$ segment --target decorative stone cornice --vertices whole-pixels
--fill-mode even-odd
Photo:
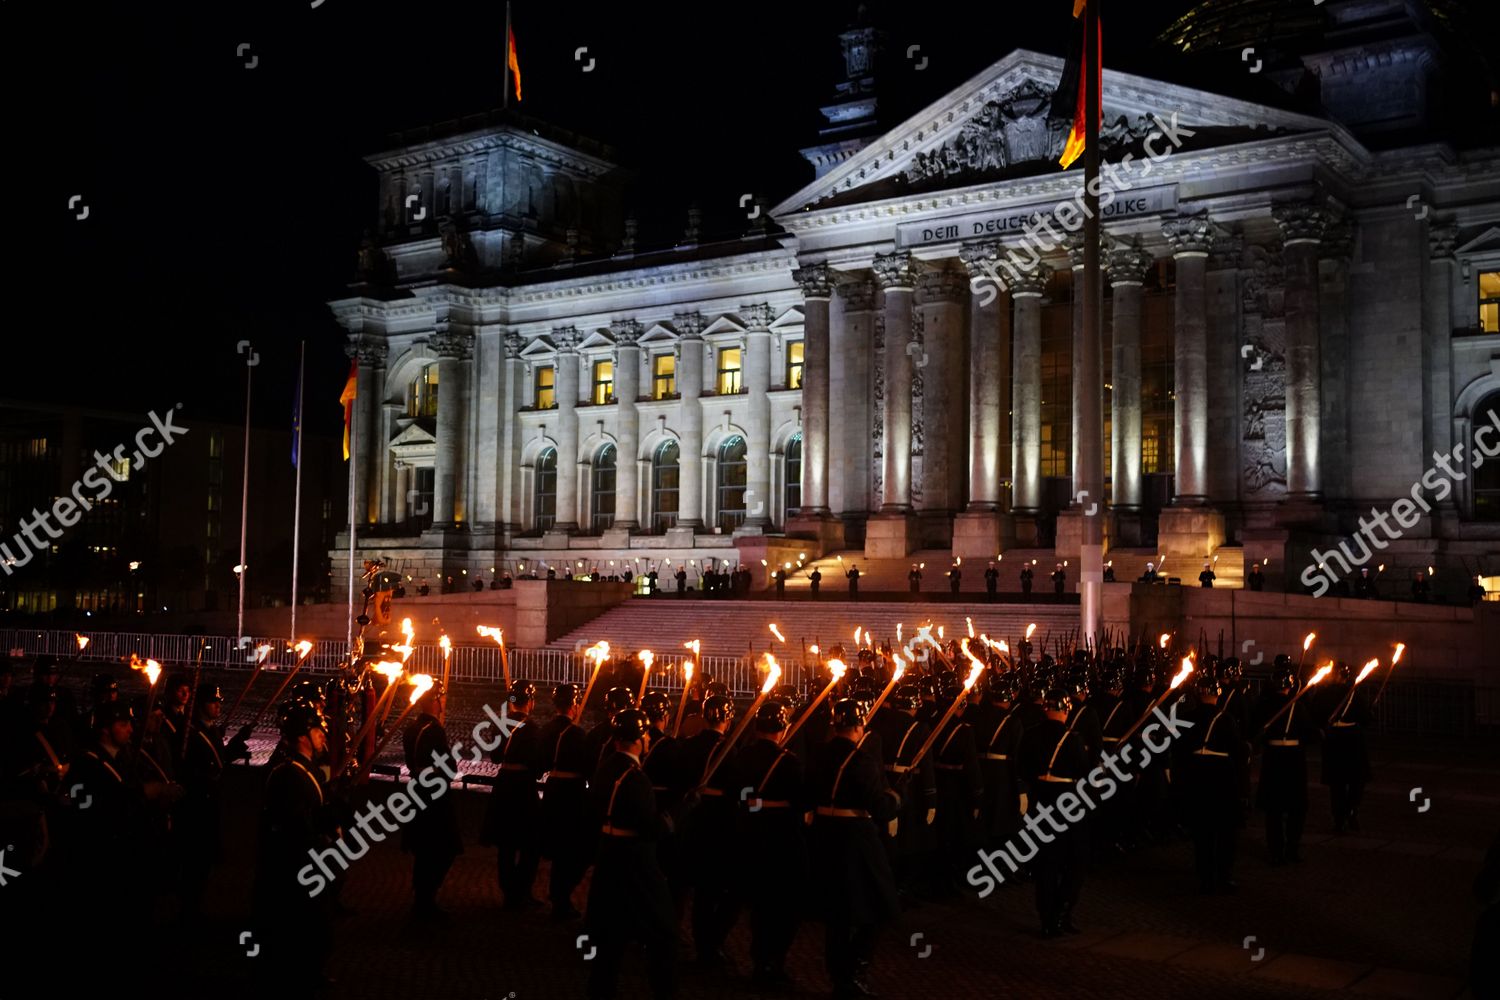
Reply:
[[[705,320],[701,313],[695,312],[674,314],[672,325],[682,340],[699,338],[706,324]]]
[[[512,331],[504,335],[503,340],[506,360],[518,360],[525,345],[526,341],[519,333]]]
[[[987,280],[1003,285],[999,272],[999,263],[1005,248],[999,241],[984,241],[962,245],[959,251],[959,258],[967,270],[971,280],[975,282]]]
[[[1206,214],[1198,216],[1181,216],[1162,222],[1162,232],[1171,247],[1174,256],[1191,254],[1198,255],[1206,255],[1212,248],[1215,234],[1214,225]]]
[[[1071,232],[1064,234],[1062,246],[1068,257],[1071,268],[1075,270],[1083,268],[1085,264],[1085,254],[1084,235],[1082,230]]]
[[[1031,267],[1018,269],[1015,276],[1011,282],[1011,291],[1012,297],[1041,296],[1054,269],[1045,264],[1039,262]]]
[[[967,277],[953,270],[941,270],[934,269],[925,272],[918,277],[914,301],[918,305],[961,302],[967,294],[969,285]]]
[[[1105,257],[1106,276],[1112,287],[1126,284],[1141,285],[1154,263],[1154,257],[1136,242],[1112,247]]]
[[[1242,263],[1244,251],[1244,238],[1241,232],[1235,231],[1217,234],[1210,250],[1209,271],[1238,269]]]
[[[769,303],[759,303],[742,306],[739,314],[746,322],[748,330],[758,332],[768,330],[771,323],[775,318],[775,314]]]
[[[386,361],[389,347],[385,341],[368,337],[361,337],[353,339],[346,343],[345,350],[346,356],[357,361],[362,366],[382,366]]]
[[[431,335],[428,339],[428,345],[439,358],[464,360],[471,356],[472,338],[466,335],[455,332],[443,331]]]
[[[792,278],[800,287],[805,299],[830,299],[832,294],[833,274],[827,264],[807,264],[792,271]]]
[[[622,348],[633,348],[637,346],[638,340],[645,330],[640,322],[631,318],[614,321],[610,328],[617,345]]]
[[[1453,258],[1458,239],[1459,231],[1458,227],[1451,223],[1441,222],[1428,226],[1428,243],[1430,257],[1435,260],[1449,260]]]
[[[874,283],[866,276],[861,276],[840,282],[836,287],[839,294],[843,300],[845,313],[867,312],[874,309],[875,297]]]
[[[1322,204],[1313,202],[1283,204],[1272,209],[1272,215],[1282,234],[1284,244],[1321,241],[1332,220],[1330,213]]]
[[[875,254],[872,268],[876,279],[886,291],[897,289],[912,289],[922,269],[920,263],[914,260],[909,253],[901,252]]]
[[[561,327],[554,327],[551,332],[551,337],[559,354],[576,353],[578,345],[583,339],[581,333],[575,326],[565,326]]]

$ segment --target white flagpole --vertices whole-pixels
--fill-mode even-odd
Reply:
[[[247,366],[246,399],[243,456],[240,541],[238,583],[238,606],[236,644],[238,648],[244,635],[244,613],[247,567],[248,478],[250,465],[250,425],[252,380],[254,359],[258,360],[253,350],[247,353]]]
[[[362,401],[358,395],[356,381],[356,391],[350,421],[349,491],[349,531],[348,597],[346,641],[351,657],[353,650],[354,614],[354,593],[356,538],[355,512],[356,508],[355,469],[358,459],[357,443],[360,405]]]
[[[299,372],[296,407],[297,416],[296,439],[295,445],[297,458],[295,473],[294,502],[294,528],[292,562],[290,629],[290,639],[294,644],[297,640],[298,579],[300,546],[300,499],[301,487],[302,431],[304,396],[305,356],[305,340],[301,345],[299,359]]]

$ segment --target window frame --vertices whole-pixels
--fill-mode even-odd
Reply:
[[[785,388],[790,389],[802,389],[805,367],[805,341],[801,338],[787,341],[785,348]],[[793,358],[794,349],[798,356],[794,362]]]
[[[615,376],[613,359],[607,358],[593,360],[591,367],[592,378],[591,385],[591,400],[594,405],[605,405],[614,401],[614,392]],[[608,366],[609,370],[608,378],[601,380],[601,370],[602,366]]]
[[[738,345],[726,345],[718,348],[716,354],[716,369],[715,390],[718,395],[738,395],[743,389],[743,375],[744,353]],[[725,368],[726,358],[732,351],[735,357],[735,368]],[[726,391],[726,385],[733,386]]]
[[[557,492],[558,458],[557,448],[548,446],[538,454],[533,467],[534,478],[533,485],[533,510],[532,517],[534,529],[543,533],[557,524]],[[550,490],[546,488],[550,483]]]
[[[668,351],[651,354],[652,392],[651,398],[655,400],[669,399],[677,396],[676,385],[676,357],[675,353]],[[671,370],[663,374],[660,370],[660,365],[664,361],[670,364]]]
[[[606,444],[598,452],[592,465],[590,477],[590,519],[593,533],[598,534],[613,527],[617,514],[618,476],[618,450],[614,444]],[[608,513],[601,509],[601,497],[609,497]],[[607,489],[601,489],[601,480],[606,473],[609,477]]]
[[[538,410],[557,409],[557,369],[555,364],[536,365],[533,375],[533,407]],[[543,385],[543,372],[550,373],[550,384]],[[545,403],[543,392],[549,393]]]
[[[658,446],[652,457],[651,502],[651,516],[652,534],[663,534],[667,529],[675,526],[680,513],[681,467],[681,450],[679,442],[674,439],[669,439]],[[675,457],[672,465],[664,465],[662,459],[670,450]],[[667,496],[671,496],[671,510],[663,510],[662,499]],[[670,485],[664,485],[663,480],[668,473],[672,474]]]
[[[716,523],[724,532],[732,532],[743,524],[748,513],[746,494],[748,487],[748,444],[742,436],[736,434],[727,438],[717,449],[715,492],[716,504]],[[729,457],[737,447],[739,453],[737,457]],[[732,473],[735,481],[728,481]],[[737,505],[730,504],[737,499]]]

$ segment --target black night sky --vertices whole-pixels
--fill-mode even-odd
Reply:
[[[281,422],[289,412],[298,340],[309,341],[308,427],[333,431],[341,418],[336,400],[345,369],[340,332],[324,304],[352,277],[359,236],[375,212],[374,175],[360,157],[385,147],[388,132],[486,110],[501,101],[504,3],[303,2],[187,5],[123,4],[92,12],[70,5],[7,4],[3,62],[9,111],[8,190],[21,218],[9,256],[11,379],[0,395],[43,398],[127,411],[180,401],[201,415],[235,419],[243,400],[235,344],[249,338],[261,352],[256,422]],[[638,178],[631,204],[642,223],[641,245],[666,244],[681,232],[688,201],[701,204],[707,235],[736,231],[741,192],[762,192],[777,201],[812,177],[797,148],[811,143],[841,64],[836,34],[853,19],[854,4],[771,1],[742,5],[579,5],[520,0],[512,5],[528,113],[611,143]],[[889,33],[882,77],[897,115],[929,103],[1017,46],[1062,54],[1073,31],[1067,0],[1040,3],[871,4],[872,18]],[[1164,75],[1156,35],[1191,3],[1175,0],[1135,6],[1128,18],[1105,18],[1106,66]],[[1265,85],[1238,74],[1232,85],[1245,97]],[[584,45],[597,65],[585,74],[573,54]],[[66,206],[77,193],[90,213],[80,222]],[[922,72],[905,52],[913,44],[928,61]]]

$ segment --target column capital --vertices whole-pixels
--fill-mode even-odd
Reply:
[[[1003,288],[1005,283],[1000,277],[998,265],[1004,250],[1003,244],[998,241],[982,241],[963,245],[959,251],[959,258],[967,270],[972,283],[988,279]]]
[[[1454,256],[1458,235],[1458,226],[1449,222],[1441,222],[1428,226],[1428,244],[1430,257],[1435,260],[1451,260]]]
[[[512,331],[503,335],[503,341],[506,360],[519,360],[526,341],[518,332]]]
[[[1195,216],[1181,216],[1163,221],[1162,231],[1172,250],[1174,257],[1186,255],[1206,256],[1214,243],[1215,229],[1207,214]]]
[[[357,360],[360,365],[373,367],[383,365],[387,359],[388,346],[385,341],[367,337],[356,337],[349,340],[345,346],[345,355],[353,360]]]
[[[1347,218],[1339,217],[1331,220],[1325,230],[1319,246],[1319,260],[1347,261],[1352,253],[1353,227]]]
[[[1154,257],[1137,242],[1112,246],[1104,257],[1106,276],[1111,286],[1143,284],[1146,275],[1154,263]]]
[[[792,278],[800,287],[805,299],[832,299],[833,273],[826,263],[806,264],[792,271]]]
[[[1011,283],[1011,291],[1012,297],[1040,297],[1043,293],[1048,280],[1053,273],[1053,269],[1044,263],[1039,262],[1031,267],[1018,270],[1015,278]]]
[[[867,277],[861,276],[840,282],[836,287],[838,293],[843,300],[845,313],[866,312],[873,310],[875,298],[873,282]]]
[[[1306,242],[1316,243],[1322,240],[1333,219],[1332,213],[1319,202],[1307,202],[1283,204],[1273,208],[1272,215],[1282,234],[1285,245]]]
[[[575,326],[553,327],[551,335],[559,354],[576,353],[578,345],[582,339],[580,332]]]
[[[673,325],[682,340],[693,339],[698,339],[706,324],[703,314],[696,312],[674,314]]]
[[[1238,231],[1218,234],[1210,249],[1209,269],[1214,271],[1236,269],[1240,268],[1243,258],[1245,244],[1243,234]]]
[[[640,322],[632,318],[626,318],[614,322],[611,326],[611,332],[619,348],[635,348],[644,328]]]
[[[915,285],[916,279],[922,269],[920,263],[914,260],[908,252],[895,252],[875,255],[872,267],[876,279],[886,291],[900,289],[911,290]]]
[[[428,339],[428,345],[437,355],[441,359],[464,360],[471,356],[472,344],[472,338],[460,333],[449,331],[443,331],[431,335]]]
[[[740,314],[747,324],[747,329],[751,332],[766,332],[775,317],[771,306],[767,303],[757,303],[741,306]]]
[[[1084,258],[1085,254],[1084,237],[1082,230],[1067,232],[1062,241],[1062,246],[1068,256],[1071,268],[1075,270],[1083,268],[1085,264]]]
[[[968,291],[968,279],[956,271],[944,269],[934,269],[923,272],[918,278],[915,293],[915,302],[919,305],[946,302],[962,302]]]

